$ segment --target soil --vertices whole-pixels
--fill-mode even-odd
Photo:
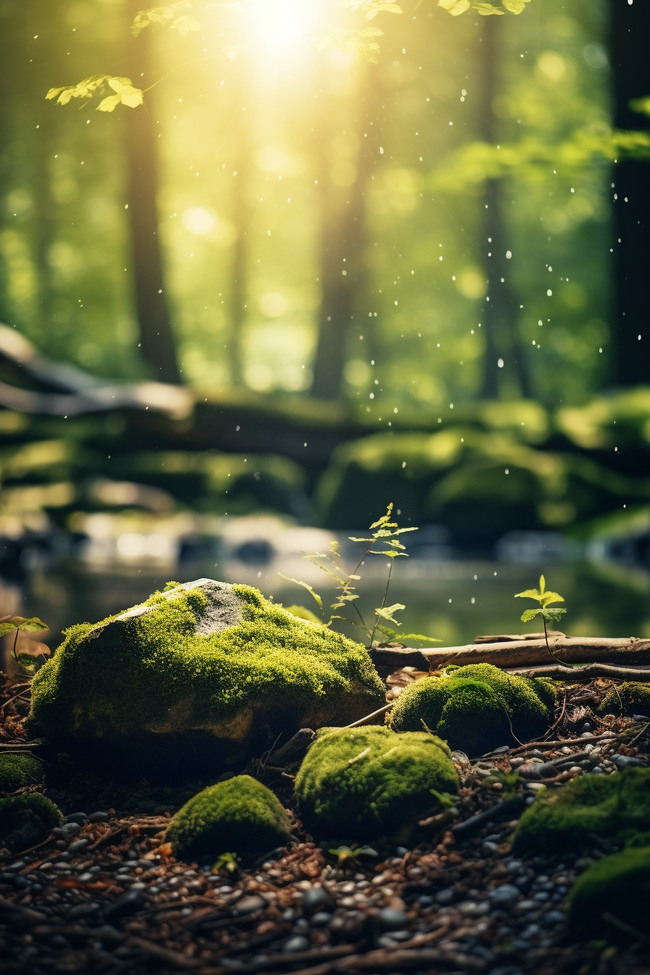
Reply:
[[[174,860],[164,832],[172,813],[207,783],[193,782],[178,788],[151,787],[146,781],[116,785],[42,744],[32,749],[48,763],[48,795],[67,817],[63,827],[32,849],[0,852],[0,956],[4,975],[58,972],[106,975],[143,975],[191,970],[199,975],[263,972],[292,975],[483,973],[495,975],[646,975],[650,970],[650,940],[645,933],[610,925],[601,942],[581,943],[570,939],[565,928],[565,898],[576,876],[604,852],[600,842],[562,857],[514,858],[509,840],[518,817],[544,782],[550,789],[589,770],[608,774],[627,764],[645,763],[650,746],[646,721],[596,717],[595,709],[613,682],[596,679],[584,685],[565,685],[559,696],[555,725],[545,739],[470,760],[455,752],[462,783],[456,812],[423,818],[407,849],[385,841],[372,848],[332,851],[334,839],[309,836],[295,815],[292,846],[270,852],[249,871],[230,864],[215,873],[210,868]],[[29,682],[7,677],[0,688],[0,749],[4,752],[26,746]],[[272,788],[291,812],[294,765],[283,769],[260,760],[245,769]],[[504,785],[489,774],[494,771],[509,772],[517,767],[521,776],[514,799],[481,822],[470,817],[500,805]],[[410,668],[385,676],[392,696],[418,674]],[[534,767],[555,760],[558,774],[542,781]]]

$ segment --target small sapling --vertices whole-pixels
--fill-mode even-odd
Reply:
[[[546,589],[545,577],[541,574],[539,582],[539,589],[531,589],[515,594],[515,598],[531,598],[540,604],[538,608],[525,610],[521,617],[521,621],[527,623],[539,616],[542,618],[547,649],[554,660],[558,661],[549,646],[547,622],[557,623],[568,610],[557,607],[551,607],[550,604],[558,602],[564,602],[564,598],[558,593]]]

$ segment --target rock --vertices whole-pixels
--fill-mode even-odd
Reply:
[[[503,884],[489,892],[489,897],[492,902],[501,906],[506,906],[511,904],[521,896],[521,891],[517,886],[510,884]]]
[[[555,694],[552,682],[507,674],[495,666],[483,663],[459,667],[448,676],[423,678],[408,685],[399,696],[391,715],[392,727],[398,731],[418,731],[422,729],[422,720],[433,731],[449,742],[450,747],[475,755],[503,746],[504,741],[526,741],[544,732],[548,727],[552,717]]]
[[[333,914],[323,911],[318,911],[310,917],[310,925],[317,928],[326,927],[332,919]]]
[[[408,916],[406,911],[389,907],[381,909],[377,918],[380,928],[384,931],[398,931],[406,925],[408,921]]]
[[[213,763],[232,764],[280,737],[295,734],[300,728],[345,725],[376,709],[384,702],[384,689],[365,648],[341,635],[297,617],[269,601],[253,588],[202,579],[157,592],[145,603],[94,625],[85,623],[69,628],[63,644],[35,676],[32,691],[32,718],[50,739],[96,755],[100,748],[107,760],[143,767],[150,776],[154,757],[165,774],[175,765],[186,775],[192,755],[204,778],[206,753]]]
[[[584,847],[593,848],[593,836],[614,841],[622,846],[631,841],[638,843],[650,838],[650,769],[632,768],[609,776],[584,774],[555,790],[542,792],[524,812],[515,830],[512,849],[518,854],[550,856],[555,853],[577,851]]]
[[[326,888],[322,887],[311,887],[305,893],[302,904],[303,911],[307,915],[314,915],[319,912],[328,911],[333,911],[336,905],[335,900]]]
[[[44,796],[36,793],[25,793],[0,799],[0,847],[5,847],[12,852],[19,852],[37,844],[49,836],[53,827],[57,827],[62,822],[62,816],[57,806]]]
[[[615,938],[623,938],[629,944],[630,934],[607,924],[603,916],[610,913],[639,931],[645,931],[647,927],[648,892],[650,888],[650,846],[630,848],[603,858],[594,863],[579,877],[569,895],[568,926],[581,936],[591,934],[602,937],[604,932]]]
[[[398,734],[385,727],[367,726],[352,729],[321,732],[302,764],[295,781],[295,790],[305,824],[313,824],[329,836],[362,839],[391,832],[412,823],[437,803],[432,792],[457,792],[458,776],[446,743],[425,732]]]
[[[105,910],[103,914],[104,919],[107,923],[111,924],[117,920],[135,913],[144,908],[144,897],[140,890],[131,890],[122,895]]]
[[[288,841],[290,834],[289,818],[281,803],[267,787],[247,775],[240,775],[209,787],[190,799],[171,820],[166,836],[176,857],[188,859],[200,858],[215,861],[221,854],[232,853],[246,859],[249,863],[257,858],[261,852]]]
[[[0,754],[0,795],[7,795],[31,785],[42,785],[45,779],[44,767],[41,761],[27,753]]]
[[[292,937],[283,945],[282,949],[283,953],[295,953],[305,951],[311,947],[309,939],[303,935],[296,935]]]
[[[455,899],[455,893],[453,888],[445,888],[434,895],[434,901],[442,906],[449,906]]]
[[[96,823],[108,821],[109,815],[107,811],[97,811],[90,814],[87,820],[91,823]]]

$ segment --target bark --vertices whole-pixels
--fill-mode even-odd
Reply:
[[[551,663],[551,656],[543,639],[474,644],[464,646],[440,648],[424,648],[420,650],[402,650],[386,648],[373,648],[370,652],[375,665],[395,667],[414,666],[420,669],[437,669],[453,664],[462,666],[467,664],[488,663],[504,668],[512,668]],[[577,637],[571,638],[550,636],[549,643],[557,664],[566,663],[570,664],[591,663],[596,660],[600,663],[643,664],[650,663],[650,641],[636,638],[595,638]]]
[[[127,154],[129,177],[129,212],[133,252],[136,306],[140,337],[141,355],[151,371],[153,379],[178,384],[181,380],[177,362],[175,344],[166,297],[156,198],[158,185],[158,170],[155,131],[154,94],[149,92],[143,108],[125,110],[127,115]],[[151,29],[145,29],[133,43],[136,47],[132,76],[136,85],[147,87],[153,80],[151,48]],[[141,6],[140,0],[129,0],[127,7],[130,23]]]
[[[485,269],[488,280],[488,291],[482,314],[482,324],[486,346],[483,381],[481,396],[495,400],[501,394],[529,396],[530,391],[523,353],[518,337],[516,299],[508,282],[511,265],[506,257],[507,245],[502,203],[503,181],[488,178],[485,182],[484,194],[483,251]],[[490,144],[496,143],[495,121],[493,107],[496,86],[497,40],[496,32],[501,27],[496,22],[498,18],[488,17],[484,20],[480,46],[481,78],[481,94],[479,106],[479,134],[481,139]],[[504,366],[500,369],[498,361],[503,360]]]
[[[372,65],[367,65],[364,72],[364,94],[360,99],[355,129],[360,146],[356,159],[357,178],[350,187],[342,188],[334,186],[329,176],[330,160],[323,154],[319,185],[321,189],[322,225],[321,252],[321,275],[322,297],[318,327],[318,339],[311,392],[313,396],[331,400],[339,398],[346,355],[347,339],[355,313],[357,297],[362,288],[364,275],[363,248],[365,240],[365,188],[375,161],[374,147],[369,120],[376,121],[375,100],[380,87]],[[340,112],[325,113],[324,118],[338,117]]]
[[[616,289],[616,330],[614,336],[614,381],[618,386],[650,382],[650,333],[647,328],[647,253],[650,228],[650,166],[647,161],[626,161],[615,168],[612,181],[618,198],[614,203],[614,242]],[[650,4],[645,0],[630,3],[623,0],[612,0],[612,41],[611,48],[616,106],[615,125],[622,129],[650,130],[650,118],[632,111],[629,105],[631,99],[650,95],[650,61],[647,50],[650,33]]]

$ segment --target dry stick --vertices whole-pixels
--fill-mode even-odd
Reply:
[[[44,740],[35,740],[30,742],[24,742],[18,741],[6,743],[0,743],[0,749],[7,750],[20,751],[40,747],[44,744]]]
[[[552,666],[531,667],[512,669],[508,668],[507,672],[515,675],[538,678],[543,677],[571,682],[589,681],[598,678],[617,680],[643,682],[650,681],[650,669],[645,668],[627,667],[597,663],[578,667]]]
[[[395,702],[390,702],[373,712],[341,729],[343,730],[347,730],[367,724],[373,719],[389,710],[394,706]]]

